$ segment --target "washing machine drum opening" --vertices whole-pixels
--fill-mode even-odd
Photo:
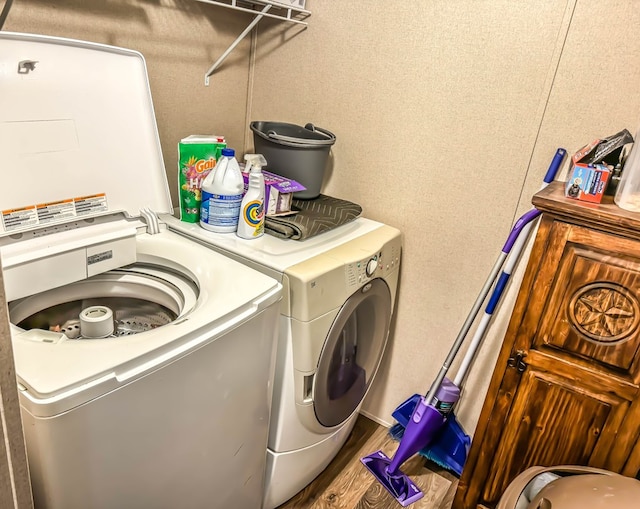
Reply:
[[[349,418],[361,403],[379,366],[383,354],[388,333],[391,315],[391,295],[387,284],[381,279],[375,279],[366,285],[347,300],[336,317],[324,345],[320,358],[314,383],[313,396],[315,413],[318,420],[325,428],[339,425]]]
[[[113,270],[90,278],[10,303],[9,310],[12,323],[25,330],[37,329],[62,333],[69,339],[99,339],[121,337],[148,331],[175,321],[197,297],[198,292],[195,283],[183,275],[150,266],[135,265],[125,269]]]

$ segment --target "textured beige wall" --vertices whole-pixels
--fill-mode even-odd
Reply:
[[[541,173],[537,170],[548,165],[550,148],[562,145],[571,154],[591,140],[613,134],[626,127],[634,136],[640,124],[640,33],[640,13],[634,0],[594,2],[579,0],[566,1],[565,15],[558,45],[557,62],[549,91],[549,99],[545,102],[538,133],[517,209],[518,216],[530,207],[530,197],[539,187]],[[487,341],[489,348],[481,352],[470,379],[469,390],[478,387],[483,396],[489,381],[482,376],[491,374],[499,346],[507,326],[510,311],[513,306],[518,285],[524,269],[524,264],[514,277],[513,285],[505,299],[505,315],[498,318]],[[474,429],[483,399],[468,398],[458,411],[461,419],[470,429]],[[594,30],[594,20],[606,20],[606,30]],[[569,164],[565,164],[558,178],[564,181]]]
[[[222,133],[239,151],[252,149],[247,119],[285,121],[302,124],[310,121],[338,135],[324,192],[362,204],[366,216],[402,229],[405,245],[397,314],[387,357],[366,406],[367,413],[384,422],[391,422],[390,412],[407,396],[427,390],[499,251],[515,217],[526,210],[558,145],[572,151],[593,138],[611,134],[624,127],[635,130],[640,111],[640,16],[633,0],[542,0],[527,3],[502,0],[391,2],[380,0],[308,0],[309,29],[265,20],[259,26],[254,66],[249,56],[250,39],[243,41],[212,79],[211,87],[203,87],[203,74],[249,22],[250,16],[190,0],[138,1],[29,0],[15,2],[4,29],[73,37],[138,49],[146,56],[159,127],[174,204],[176,200],[176,144],[181,137],[195,133]],[[514,286],[472,372],[458,413],[469,431],[474,428],[515,291]]]
[[[626,127],[633,130],[639,115],[640,47],[639,15],[633,1],[561,1],[515,2],[507,0],[401,2],[308,0],[312,14],[307,31],[265,23],[258,36],[256,64],[249,115],[251,120],[275,120],[303,124],[309,121],[336,133],[331,170],[324,192],[362,204],[366,216],[401,228],[405,241],[397,317],[385,365],[365,405],[365,412],[388,424],[395,406],[415,392],[425,392],[436,374],[502,246],[513,220],[527,209],[558,146],[571,152],[596,136],[606,136]],[[465,427],[473,432],[515,295],[513,285],[469,378],[458,413]],[[607,19],[606,27],[596,21]]]

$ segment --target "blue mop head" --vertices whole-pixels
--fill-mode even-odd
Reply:
[[[448,418],[435,437],[422,449],[417,453],[443,468],[455,474],[460,477],[471,445],[471,439],[464,431],[452,413]],[[389,433],[394,440],[400,440],[404,433],[405,428],[412,413],[421,396],[419,394],[415,394],[400,405],[392,414],[397,423],[390,428]]]

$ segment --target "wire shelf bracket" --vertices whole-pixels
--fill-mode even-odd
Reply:
[[[205,74],[205,86],[209,86],[210,78],[216,70],[242,39],[244,39],[259,22],[262,18],[267,17],[291,23],[302,25],[306,27],[308,24],[306,20],[312,13],[305,9],[305,0],[196,0],[200,2],[224,7],[243,12],[255,14],[255,16],[251,22],[246,28],[231,44],[226,50],[207,71]]]

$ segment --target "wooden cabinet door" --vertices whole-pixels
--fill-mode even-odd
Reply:
[[[495,504],[511,481],[526,468],[533,465],[576,464],[602,466],[608,450],[606,443],[610,445],[629,407],[629,402],[614,395],[603,396],[595,378],[587,382],[588,374],[579,383],[558,373],[539,370],[534,360],[528,367],[515,387],[514,396],[500,437],[493,454],[487,458],[487,481],[482,490],[481,499],[484,504]]]
[[[640,380],[640,242],[547,218],[542,223],[480,419],[486,420],[479,425],[454,505],[455,509],[468,509],[479,505],[494,507],[507,486],[520,472],[533,465],[579,464],[605,468],[635,477],[640,469],[639,452],[632,453],[640,434],[640,406],[638,402],[638,384]]]

